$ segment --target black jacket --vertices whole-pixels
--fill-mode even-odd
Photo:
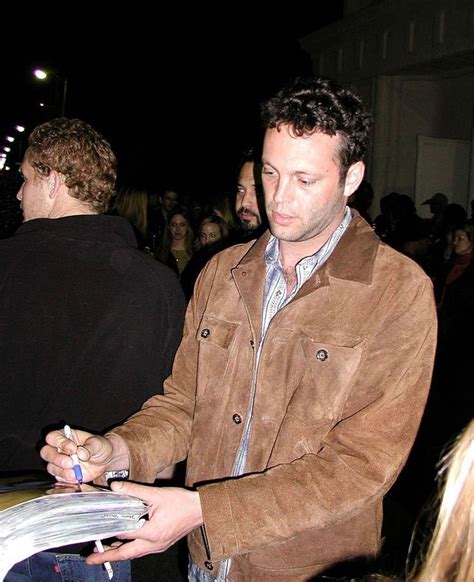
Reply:
[[[148,397],[162,391],[162,383],[169,373],[182,332],[184,299],[176,276],[168,269],[137,249],[132,229],[123,218],[103,215],[92,215],[50,219],[37,219],[24,223],[13,237],[0,242],[0,472],[42,468],[42,463],[35,448],[43,432],[66,423],[93,431],[101,431],[121,421],[139,408]]]

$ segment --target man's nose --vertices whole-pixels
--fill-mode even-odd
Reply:
[[[253,208],[256,204],[256,196],[254,192],[252,191],[247,190],[244,195],[242,199],[242,207],[247,208]]]
[[[284,202],[288,197],[289,184],[288,181],[287,181],[280,179],[277,184],[274,192],[273,197],[274,202],[279,203]]]

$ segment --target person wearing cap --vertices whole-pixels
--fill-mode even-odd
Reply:
[[[429,205],[430,212],[432,213],[431,222],[432,234],[435,239],[443,235],[444,228],[443,227],[444,211],[448,203],[448,199],[446,195],[440,192],[438,192],[424,201],[421,205]]]
[[[422,205],[429,205],[431,213],[435,216],[441,215],[448,203],[448,199],[446,195],[440,192],[434,193],[434,195],[422,202]]]

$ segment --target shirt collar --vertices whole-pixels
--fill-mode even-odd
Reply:
[[[296,264],[298,265],[308,263],[313,267],[318,263],[319,258],[329,256],[349,224],[352,217],[350,209],[347,205],[344,212],[343,220],[320,249],[313,254],[303,258]],[[267,267],[272,266],[276,268],[281,268],[279,258],[279,240],[275,236],[271,235],[265,250],[265,262]]]

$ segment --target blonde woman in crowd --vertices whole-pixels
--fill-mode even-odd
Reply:
[[[115,200],[112,211],[127,220],[132,226],[136,235],[139,249],[144,249],[146,245],[148,234],[148,221],[147,214],[148,198],[146,190],[127,188],[120,191]]]
[[[473,419],[458,437],[450,451],[442,458],[440,470],[438,474],[444,484],[437,518],[432,537],[425,556],[421,560],[418,571],[408,579],[414,582],[472,582],[474,578],[474,421]]]
[[[180,281],[187,301],[191,298],[198,275],[212,256],[226,247],[229,242],[229,230],[226,222],[220,217],[216,215],[212,215],[205,218],[200,224],[197,238],[195,244],[196,251],[184,270],[181,276]]]
[[[383,574],[373,574],[360,578],[350,578],[351,582],[472,582],[474,578],[474,420],[472,420],[457,437],[449,451],[444,455],[439,464],[438,478],[440,483],[439,500],[439,508],[431,535],[427,539],[424,550],[418,556],[408,575],[402,578]],[[414,551],[416,530],[412,536],[411,552]],[[340,578],[329,578],[329,580],[340,580]],[[409,557],[408,562],[414,563]]]
[[[217,215],[213,215],[205,218],[201,223],[199,228],[198,237],[196,241],[196,248],[199,249],[206,246],[211,246],[229,237],[229,229],[225,220]]]

